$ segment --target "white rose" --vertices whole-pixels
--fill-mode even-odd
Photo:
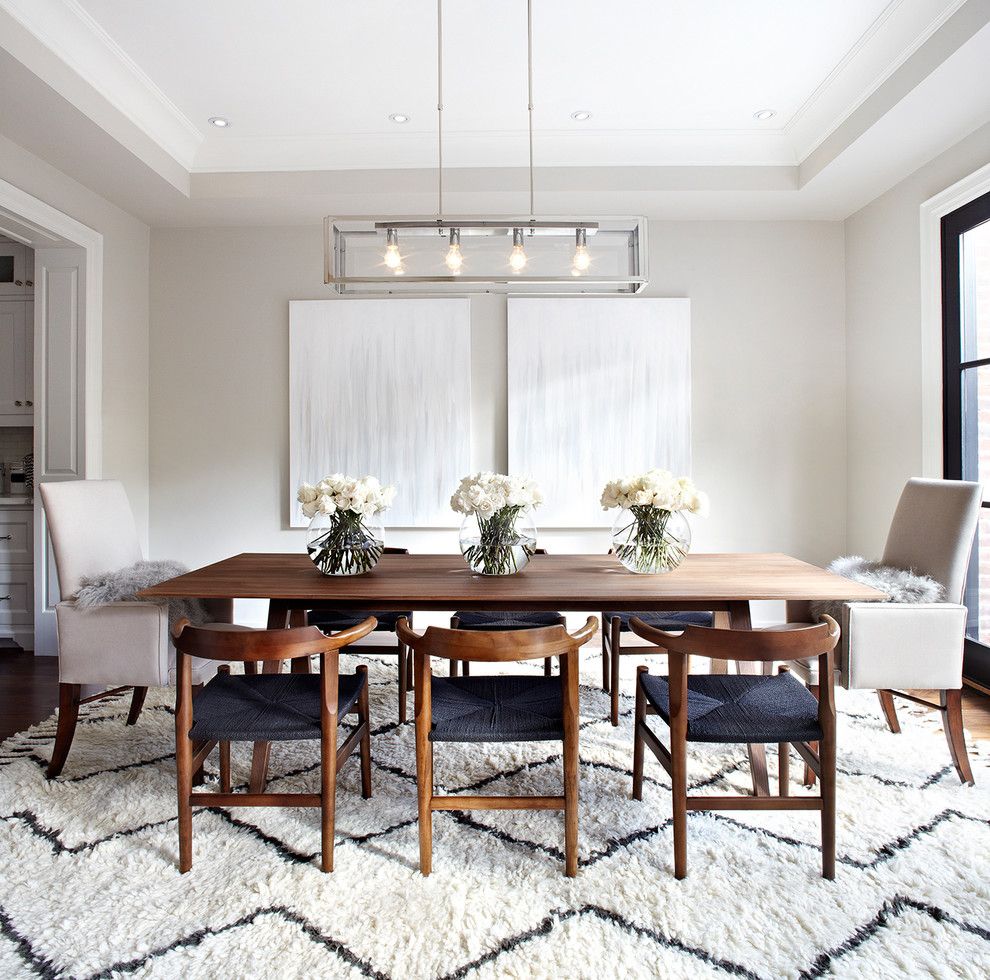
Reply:
[[[307,483],[304,483],[298,488],[297,499],[302,504],[312,503],[317,499],[319,495],[315,487]]]
[[[319,513],[327,514],[327,515],[335,513],[337,508],[332,497],[326,494],[322,494],[316,502],[316,506]]]

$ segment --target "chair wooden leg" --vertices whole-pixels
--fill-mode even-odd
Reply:
[[[470,662],[464,660],[461,664],[462,676],[466,677],[470,676],[471,667]]]
[[[544,659],[544,677],[552,677],[552,668],[553,662],[552,657],[548,657]]]
[[[810,787],[814,786],[816,779],[814,771],[805,763],[804,770],[804,778],[803,782],[806,787]],[[816,699],[819,699],[820,686],[810,684],[806,686]],[[817,742],[808,742],[809,746],[813,751],[818,752],[819,747]]]
[[[602,662],[602,688],[605,693],[609,693],[610,689],[610,661],[607,636],[608,624],[603,617],[601,630]]]
[[[428,653],[417,651],[415,655],[415,674],[416,678],[415,701],[415,756],[416,760],[420,870],[425,877],[432,871],[432,813],[431,806],[434,784],[433,745],[429,737],[432,720],[431,702],[432,690],[431,659]],[[450,661],[452,670],[454,661]]]
[[[179,873],[187,873],[192,868],[192,809],[190,798],[193,788],[193,743],[189,736],[192,719],[191,705],[184,706],[178,705],[176,715],[176,772],[179,855]]]
[[[674,852],[675,878],[680,880],[687,876],[687,773],[686,769],[687,757],[687,746],[686,739],[678,736],[671,730],[671,777],[672,783]]]
[[[645,723],[646,715],[646,704],[645,695],[640,682],[641,677],[649,669],[641,664],[637,669],[634,733],[633,774],[632,799],[642,801],[642,794],[645,741],[642,734],[641,727]]]
[[[335,807],[337,739],[337,715],[335,709],[330,715],[330,721],[326,723],[321,742],[321,870],[326,873],[333,872],[334,860]]]
[[[965,743],[961,705],[961,689],[940,690],[940,699],[943,727],[957,774],[962,782],[971,785],[975,783]]]
[[[363,732],[360,742],[360,758],[362,782],[362,795],[365,800],[372,797],[371,746],[368,671],[367,665],[362,665],[357,668],[357,674],[364,676],[364,684],[358,703],[358,714],[359,722],[363,727]],[[406,673],[400,658],[400,677]]]
[[[433,746],[425,726],[417,725],[416,744],[419,843],[420,855],[420,872],[427,877],[432,871],[432,822],[431,801],[433,793]]]
[[[222,793],[232,793],[230,741],[219,741],[219,748],[220,789]]]
[[[132,726],[136,724],[141,713],[148,690],[146,686],[144,687],[134,687],[133,691],[132,700],[126,724]]]
[[[576,725],[575,730],[565,734],[563,749],[565,813],[565,876],[574,878],[578,873],[579,794],[579,749]]]
[[[611,621],[610,636],[610,720],[614,728],[618,726],[620,684],[619,679],[620,657],[620,620],[616,618]]]
[[[896,714],[896,710],[892,691],[880,689],[877,693],[888,726],[891,732],[897,734],[901,731],[898,719]]]
[[[398,719],[400,724],[407,722],[407,705],[409,682],[407,663],[407,647],[400,642],[398,650]]]
[[[826,738],[820,743],[819,754],[821,769],[821,786],[822,808],[821,824],[822,828],[822,874],[825,879],[834,881],[835,875],[836,826],[836,750],[834,736]]]
[[[61,773],[72,743],[78,716],[81,692],[81,685],[59,683],[59,706],[56,737],[51,759],[47,768],[47,775],[49,779],[57,777]]]
[[[790,747],[789,743],[783,742],[778,744],[778,792],[781,797],[785,797],[789,796],[789,753]]]
[[[459,676],[460,670],[460,662],[452,659],[449,663],[449,677],[455,677]]]

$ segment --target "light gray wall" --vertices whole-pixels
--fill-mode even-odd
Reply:
[[[0,136],[0,177],[101,233],[104,239],[103,326],[103,477],[121,480],[125,484],[143,540],[147,541],[149,521],[148,379],[149,369],[149,258],[150,232],[147,226],[8,139]]]
[[[979,129],[845,221],[846,288],[848,471],[848,550],[870,556],[880,555],[896,501],[905,480],[922,474],[922,390],[921,257],[920,208],[923,202],[990,162],[990,124]]]
[[[843,551],[845,534],[844,303],[842,224],[822,222],[764,223],[653,222],[650,228],[651,296],[687,296],[692,300],[694,477],[713,497],[713,516],[694,525],[699,550],[778,550],[822,563]],[[151,456],[151,554],[198,564],[244,550],[301,550],[304,532],[287,530],[288,382],[288,300],[329,297],[322,283],[321,228],[154,229],[152,233]],[[473,464],[499,468],[506,466],[506,334],[504,297],[472,298]],[[389,540],[420,550],[456,549],[454,532],[395,531]],[[544,537],[550,548],[606,550],[606,532],[550,532]]]

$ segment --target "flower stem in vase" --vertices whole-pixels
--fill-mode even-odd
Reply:
[[[323,574],[360,574],[368,572],[375,567],[383,552],[382,544],[367,527],[359,514],[347,511],[334,514],[326,531],[309,543],[308,549],[312,560]]]
[[[515,527],[516,519],[523,508],[519,506],[506,506],[485,519],[478,514],[479,541],[464,550],[464,556],[472,568],[482,574],[495,575],[511,574],[519,570],[517,551],[525,550],[527,558],[532,554],[532,549],[528,542],[519,535]]]

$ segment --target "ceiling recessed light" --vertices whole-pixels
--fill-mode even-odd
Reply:
[[[214,116],[209,118],[208,122],[213,126],[219,128],[226,128],[230,126],[229,120],[221,116]]]
[[[394,113],[387,116],[393,123],[401,124],[407,123],[410,119],[409,115],[402,113]]]
[[[754,113],[754,118],[761,121],[771,119],[776,115],[776,111],[771,109],[763,109]]]
[[[587,110],[579,110],[571,113],[571,118],[576,121],[587,121],[592,117],[592,113]]]

